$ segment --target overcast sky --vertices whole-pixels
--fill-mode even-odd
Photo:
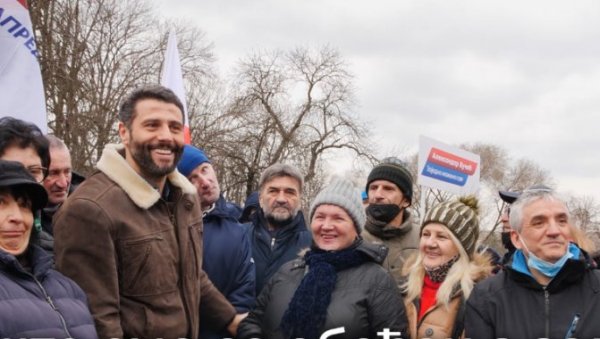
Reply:
[[[417,152],[419,134],[450,144],[482,142],[501,145],[512,157],[531,159],[550,172],[560,190],[580,195],[592,195],[600,201],[600,1],[441,1],[271,0],[155,0],[160,14],[166,18],[184,20],[203,29],[208,40],[214,42],[218,68],[225,76],[238,59],[258,50],[288,49],[298,46],[319,48],[327,44],[339,50],[356,78],[358,106],[356,111],[363,121],[367,121],[376,141],[386,149]]]

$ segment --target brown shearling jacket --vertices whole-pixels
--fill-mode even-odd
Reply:
[[[123,156],[123,146],[107,145],[98,164],[98,171],[88,178],[61,207],[54,219],[55,250],[57,269],[78,283],[86,293],[100,338],[198,338],[200,303],[211,324],[223,328],[231,321],[236,311],[215,288],[202,270],[202,216],[195,188],[177,170],[168,175],[169,200],[163,199],[157,190],[141,177],[128,165]]]

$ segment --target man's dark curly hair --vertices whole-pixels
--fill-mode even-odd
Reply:
[[[135,107],[138,102],[145,99],[153,99],[176,105],[183,115],[184,109],[182,103],[174,92],[164,86],[158,85],[145,85],[136,89],[125,98],[121,104],[119,111],[119,120],[125,124],[129,130],[135,117]]]

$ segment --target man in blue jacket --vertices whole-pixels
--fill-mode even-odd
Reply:
[[[200,199],[203,216],[204,229],[203,240],[203,268],[212,282],[234,307],[238,313],[246,313],[253,307],[255,298],[255,270],[252,258],[249,239],[241,225],[237,220],[240,212],[234,205],[227,202],[221,194],[219,185],[214,168],[203,151],[190,145],[185,145],[182,157],[178,165],[178,169],[196,188]],[[200,338],[222,338],[230,336],[226,333],[216,333],[205,326],[201,326]]]
[[[263,287],[273,275],[283,264],[296,258],[301,250],[310,247],[312,239],[310,233],[306,226],[301,209],[301,197],[304,179],[297,168],[287,164],[275,163],[262,172],[259,182],[259,201],[260,207],[252,217],[250,222],[247,226],[252,248],[252,252],[256,267],[256,295],[259,295]]]

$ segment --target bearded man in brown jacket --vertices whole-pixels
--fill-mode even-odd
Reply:
[[[119,135],[123,145],[106,145],[95,171],[63,205],[54,219],[56,267],[78,283],[86,293],[100,338],[198,338],[201,302],[203,317],[210,325],[235,331],[241,317],[212,284],[202,270],[202,215],[195,187],[175,169],[182,152],[184,140],[183,106],[173,92],[160,86],[137,89],[123,103],[120,110]]]

